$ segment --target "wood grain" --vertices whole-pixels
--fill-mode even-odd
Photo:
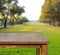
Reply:
[[[36,49],[36,55],[40,55],[40,47],[39,47],[37,48]]]
[[[0,44],[48,44],[48,40],[40,33],[0,33]]]
[[[41,55],[39,54],[46,55],[48,55],[48,46],[47,46],[49,42],[43,35],[44,34],[38,33],[0,33],[0,48],[36,48],[36,55]],[[40,50],[43,52],[41,54],[40,51]],[[41,48],[41,49],[40,49],[40,48]]]
[[[0,45],[0,48],[40,48],[40,46],[38,45]]]
[[[42,55],[48,55],[48,46],[46,45],[42,45]]]

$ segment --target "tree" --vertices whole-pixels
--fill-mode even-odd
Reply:
[[[15,5],[17,6],[13,7],[13,9],[10,9],[11,15],[12,17],[16,15],[17,15],[18,20],[19,20],[19,16],[23,13],[25,12],[24,7],[22,7]],[[14,23],[14,19],[12,19],[12,23]]]
[[[51,11],[52,5],[50,0],[46,0],[44,5],[42,7],[42,12],[40,17],[40,21],[47,22],[49,22],[50,21],[48,17],[49,16],[50,16],[49,12]],[[47,17],[47,18],[46,19],[46,17]]]
[[[42,12],[40,18],[41,21],[47,22],[53,24],[51,25],[55,25],[56,21],[59,20],[60,20],[60,4],[59,6],[60,2],[59,0],[45,0],[45,2],[42,8]]]
[[[16,15],[14,14],[20,15],[24,12],[24,8],[23,7],[19,7],[18,4],[17,6],[18,0],[0,0],[0,13],[2,13],[4,17],[4,28],[6,28],[7,24],[8,15],[10,14],[14,16]],[[12,21],[13,21],[13,20],[12,19]]]
[[[10,10],[8,9],[11,7],[9,7],[12,2],[16,2],[18,0],[0,0],[0,7],[1,9],[0,10],[4,17],[4,27],[5,29],[7,25],[7,21]]]

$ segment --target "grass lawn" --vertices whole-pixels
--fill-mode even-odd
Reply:
[[[43,33],[46,38],[50,41],[50,43],[48,47],[48,55],[60,55],[60,27],[52,26],[48,25],[48,24],[34,23],[23,23],[25,24],[16,25],[7,27],[6,29],[0,29],[0,32],[5,32],[3,33],[10,32],[18,32],[16,33],[21,32],[39,32]],[[26,48],[28,49],[24,48],[16,49],[18,48],[14,49],[10,48],[12,49],[5,48],[5,49],[0,48],[0,55],[35,55],[36,54],[35,51],[36,51],[35,48],[30,48],[32,49]]]

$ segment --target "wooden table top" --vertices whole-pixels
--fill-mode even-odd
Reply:
[[[49,41],[40,33],[0,33],[0,44],[48,44]]]

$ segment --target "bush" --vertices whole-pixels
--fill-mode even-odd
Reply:
[[[25,22],[29,22],[29,20],[25,17],[21,17],[23,18],[18,18],[17,21],[18,24],[23,24]]]

